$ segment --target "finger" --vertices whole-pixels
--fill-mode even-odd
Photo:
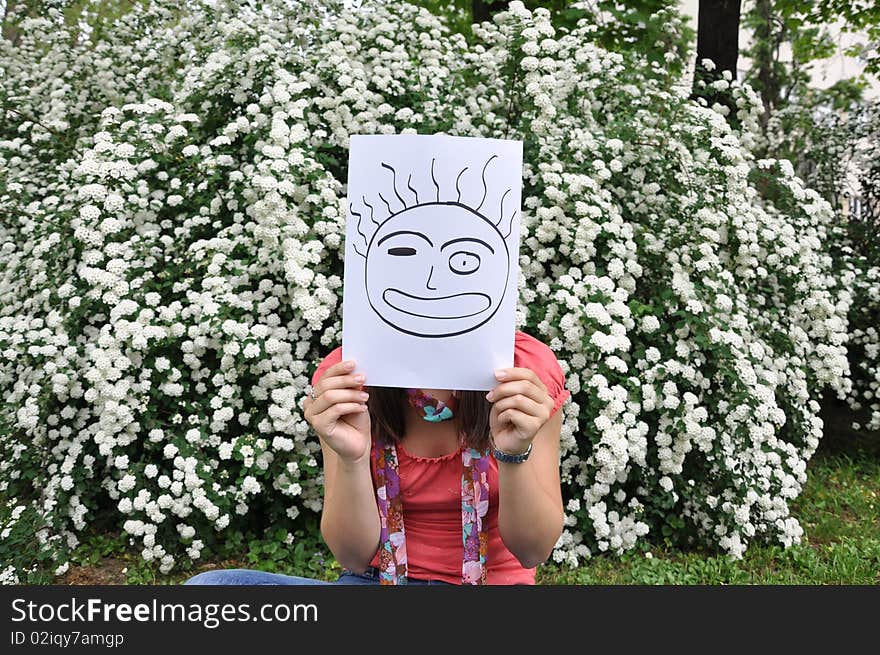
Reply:
[[[326,391],[331,389],[348,388],[355,388],[361,386],[365,381],[365,376],[362,374],[349,374],[347,375],[336,375],[331,377],[323,376],[313,389],[313,393],[316,398]]]
[[[539,403],[543,403],[547,396],[546,392],[538,387],[529,380],[517,380],[499,384],[487,394],[487,399],[494,402],[506,397],[520,394],[528,397]]]
[[[500,412],[498,416],[499,422],[503,423],[508,422],[512,424],[523,431],[528,431],[535,419],[535,418],[515,408],[509,408]]]
[[[311,409],[313,415],[317,415],[325,411],[334,404],[341,403],[365,403],[369,397],[369,393],[353,389],[331,389],[321,394],[315,399]]]
[[[327,368],[321,378],[321,382],[326,378],[340,375],[344,375],[353,372],[356,366],[355,360],[343,360]]]
[[[344,402],[335,404],[326,410],[325,415],[328,415],[328,418],[340,418],[347,415],[362,413],[368,410],[366,405],[362,403],[350,402]]]
[[[508,396],[500,400],[495,403],[499,411],[499,415],[508,409],[517,409],[530,416],[543,420],[545,420],[548,414],[544,405],[524,395],[516,394],[517,395]]]
[[[516,380],[526,380],[530,381],[540,388],[546,391],[546,387],[535,372],[530,369],[522,367],[514,367],[512,368],[504,368],[496,370],[495,374],[497,379],[504,382]]]
[[[497,404],[492,404],[491,407],[489,421],[490,419],[490,424],[499,420],[500,411]]]

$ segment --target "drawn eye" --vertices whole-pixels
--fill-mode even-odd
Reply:
[[[393,247],[388,249],[388,254],[395,256],[411,256],[416,255],[416,249],[409,247]]]
[[[477,271],[480,266],[481,260],[478,254],[465,251],[457,251],[450,256],[449,261],[449,267],[455,273],[461,275],[468,275]]]

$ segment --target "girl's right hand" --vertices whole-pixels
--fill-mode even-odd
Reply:
[[[305,418],[323,441],[346,462],[354,462],[369,455],[371,444],[371,424],[366,402],[369,396],[362,388],[366,377],[361,374],[352,374],[356,364],[349,360],[340,362],[328,368],[313,389],[314,400],[308,396],[303,405]]]

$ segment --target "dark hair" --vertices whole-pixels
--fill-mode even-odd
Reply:
[[[366,389],[370,395],[367,402],[372,424],[381,433],[388,436],[395,442],[402,441],[405,432],[407,399],[405,389],[388,387],[367,387]],[[468,447],[483,451],[489,444],[489,416],[492,405],[485,399],[485,391],[460,391],[455,412],[455,418],[465,435],[464,444]]]

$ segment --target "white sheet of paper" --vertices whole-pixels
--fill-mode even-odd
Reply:
[[[343,304],[343,358],[355,360],[368,385],[436,389],[487,390],[495,386],[494,369],[512,366],[518,281],[522,172],[522,141],[430,135],[354,135],[350,138]]]

